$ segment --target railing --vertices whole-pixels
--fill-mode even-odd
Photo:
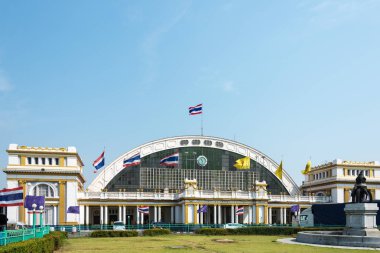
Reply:
[[[0,245],[6,245],[10,243],[18,242],[28,240],[34,238],[42,238],[45,234],[49,234],[50,229],[49,225],[44,227],[37,227],[34,229],[29,229],[9,230],[5,230],[1,232],[0,233]]]

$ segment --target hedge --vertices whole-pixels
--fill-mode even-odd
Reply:
[[[162,229],[158,228],[155,228],[151,229],[147,229],[143,231],[143,235],[146,236],[153,236],[162,235],[166,235],[171,233],[169,229]]]
[[[195,231],[196,234],[209,235],[291,235],[296,234],[301,231],[305,231],[336,230],[340,230],[343,228],[312,228],[290,227],[279,227],[254,226],[250,227],[247,227],[235,229],[209,228],[202,228]]]
[[[14,243],[9,244],[0,248],[0,253],[51,253],[58,249],[62,246],[63,242],[67,237],[67,232],[55,231],[56,232],[51,232],[42,238],[36,239],[32,239],[20,242]]]
[[[90,237],[136,237],[138,236],[138,232],[134,230],[123,231],[105,230],[98,230],[100,231],[95,231],[90,234]]]

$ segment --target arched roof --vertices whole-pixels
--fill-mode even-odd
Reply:
[[[138,153],[140,153],[141,158],[146,156],[163,150],[187,147],[203,147],[220,149],[232,152],[249,157],[263,166],[271,173],[274,174],[279,165],[272,159],[263,153],[249,146],[234,141],[221,138],[208,136],[182,136],[166,138],[161,139],[144,144],[126,152],[113,161],[104,169],[98,175],[91,183],[88,188],[89,191],[98,192],[106,186],[123,168],[123,160],[132,156]],[[288,191],[290,195],[294,195],[299,194],[299,188],[293,180],[285,170],[283,170],[283,178],[281,182]],[[181,141],[183,141],[188,140],[188,145],[181,145]],[[200,144],[193,144],[192,140],[200,140]],[[212,145],[205,145],[205,140],[211,141]]]

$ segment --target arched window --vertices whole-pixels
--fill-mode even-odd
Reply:
[[[54,197],[54,192],[52,188],[48,185],[44,184],[38,184],[34,189],[34,195],[37,196]]]

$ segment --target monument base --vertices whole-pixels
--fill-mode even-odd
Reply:
[[[380,232],[377,228],[376,221],[377,210],[378,211],[377,203],[349,203],[351,204],[346,204],[344,210],[346,214],[346,227],[344,231],[343,230],[343,235],[366,236],[376,236],[380,237]]]

